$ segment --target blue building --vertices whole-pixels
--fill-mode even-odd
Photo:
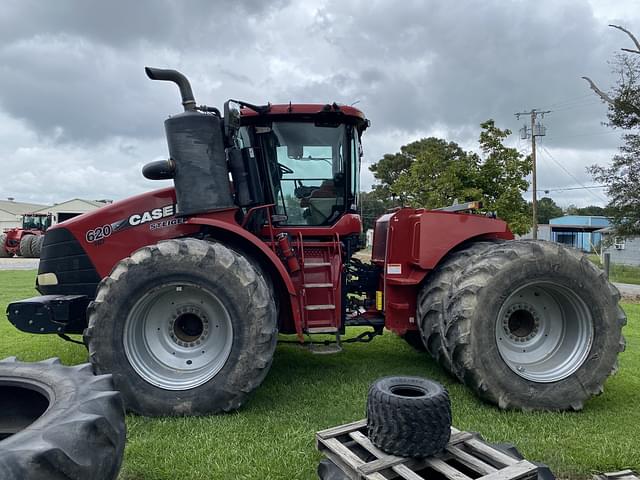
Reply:
[[[596,231],[610,226],[610,222],[609,218],[601,216],[594,216],[564,215],[566,216],[554,218],[549,220],[550,236],[549,240],[559,243],[587,252],[595,251],[599,248],[603,238],[602,233]]]

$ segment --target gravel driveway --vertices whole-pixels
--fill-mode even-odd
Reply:
[[[25,258],[15,257],[13,258],[0,258],[0,270],[23,270],[38,269],[39,259],[35,258]]]

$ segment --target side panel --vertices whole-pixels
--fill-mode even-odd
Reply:
[[[224,233],[223,237],[230,245],[239,248],[249,247],[258,260],[270,267],[274,275],[279,275],[285,292],[289,293],[291,309],[291,317],[296,327],[300,326],[300,308],[296,291],[288,272],[278,256],[260,239],[237,224],[235,217],[237,208],[229,209],[189,218],[177,217],[175,192],[173,188],[166,188],[123,200],[74,218],[50,228],[48,235],[55,236],[57,231],[67,230],[78,243],[78,252],[85,252],[87,260],[95,269],[99,279],[109,275],[115,264],[143,246],[154,244],[162,240],[184,237],[196,234],[205,226]],[[40,273],[46,273],[46,262],[41,266]],[[85,292],[92,298],[94,293]],[[65,286],[59,285],[57,291]]]
[[[78,216],[52,227],[51,231],[62,226],[73,234],[89,257],[101,277],[108,275],[117,262],[143,246],[157,243],[161,240],[190,235],[199,231],[200,226],[187,224],[184,218],[176,217],[176,196],[173,188],[165,188],[125,199],[91,212]]]
[[[386,327],[402,335],[408,330],[417,328],[415,316],[417,295],[420,284],[428,273],[452,250],[467,241],[493,238],[514,239],[504,221],[478,215],[407,209],[401,209],[390,218],[387,236],[386,255],[384,267],[384,300]]]

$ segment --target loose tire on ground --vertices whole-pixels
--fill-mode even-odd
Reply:
[[[126,437],[123,402],[119,393],[115,391],[110,375],[94,376],[90,364],[68,367],[61,365],[57,359],[34,363],[17,362],[14,357],[0,361],[0,477],[4,480],[111,480],[117,477],[121,465]]]
[[[0,234],[0,258],[5,258],[9,257],[9,253],[6,249],[6,234]]]
[[[260,385],[270,368],[277,340],[277,319],[275,303],[266,280],[245,257],[220,243],[189,239],[164,241],[142,248],[117,264],[110,275],[100,283],[95,301],[88,308],[89,325],[85,332],[85,339],[96,373],[113,373],[115,386],[122,392],[127,410],[148,416],[181,415],[197,415],[234,410],[242,405],[252,391]]]
[[[384,377],[373,383],[369,390],[367,401],[367,426],[368,436],[373,444],[390,454],[407,457],[423,457],[432,455],[444,449],[450,439],[451,409],[448,393],[443,386],[433,381],[417,377]]]
[[[32,243],[33,235],[25,235],[21,238],[19,248],[20,254],[22,257],[29,258],[32,256],[31,247]]]
[[[451,291],[452,280],[463,270],[470,260],[475,258],[490,247],[497,244],[497,241],[491,242],[474,242],[451,253],[429,275],[419,292],[417,300],[417,314],[419,330],[423,343],[430,354],[445,370],[451,373],[451,362],[444,337],[446,311]]]
[[[618,353],[624,350],[625,343],[621,331],[627,319],[618,304],[620,294],[607,280],[605,274],[591,263],[585,256],[554,243],[541,241],[511,241],[492,247],[472,260],[452,285],[452,294],[447,310],[446,343],[454,374],[481,397],[505,409],[580,410],[587,399],[602,392],[605,379],[616,370]]]

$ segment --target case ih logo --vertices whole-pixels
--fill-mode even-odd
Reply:
[[[140,214],[135,214],[131,215],[128,219],[128,224],[131,226],[136,226],[156,220],[175,215],[177,206],[175,204],[171,204],[163,207],[144,212]]]
[[[109,224],[97,227],[86,232],[85,236],[87,243],[101,244],[113,233],[133,227],[169,217],[173,217],[177,211],[177,204],[172,204],[142,212],[130,215],[128,218]],[[154,230],[184,223],[184,219],[173,219],[173,220],[158,222],[150,224],[150,229]]]

